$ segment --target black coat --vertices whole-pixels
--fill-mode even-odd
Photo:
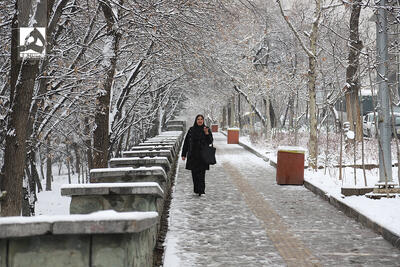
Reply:
[[[203,128],[205,126],[192,126],[188,131],[185,138],[182,151],[182,157],[186,157],[186,169],[191,170],[209,170],[209,164],[205,163],[202,159],[200,153],[201,147],[207,146],[213,142],[213,137],[211,132],[208,127],[208,135],[205,134]]]

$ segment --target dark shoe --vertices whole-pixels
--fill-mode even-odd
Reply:
[[[201,196],[201,193],[198,193],[199,196]]]

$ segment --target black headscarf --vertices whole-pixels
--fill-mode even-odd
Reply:
[[[198,142],[205,136],[203,128],[205,127],[204,123],[204,116],[200,114],[198,114],[195,119],[193,127],[192,138],[194,142],[194,143]],[[202,117],[203,119],[203,124],[199,126],[197,123],[197,119],[200,117]]]

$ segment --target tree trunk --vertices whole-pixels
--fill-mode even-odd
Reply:
[[[299,104],[298,89],[296,86],[296,105],[294,114],[295,118],[295,126],[294,124],[295,130],[295,136],[294,145],[297,146],[298,144],[298,129],[299,121],[301,116],[298,115]]]
[[[271,135],[271,128],[272,124],[270,110],[269,99],[269,95],[267,91],[266,98],[263,99],[264,108],[265,112],[265,114],[267,121],[265,127],[266,125],[266,138],[269,138]]]
[[[113,83],[117,60],[117,53],[119,45],[119,41],[121,37],[115,26],[116,22],[111,5],[108,1],[102,1],[100,4],[107,23],[107,32],[104,50],[104,59],[103,63],[105,75],[105,78],[102,82],[102,87],[96,99],[95,128],[93,139],[94,143],[93,160],[93,168],[107,168],[108,154],[110,144],[109,127],[109,122],[110,102],[111,88]],[[121,5],[123,1],[119,1]]]
[[[81,159],[79,151],[79,148],[77,143],[73,143],[72,146],[73,150],[74,148],[75,156],[75,170],[78,175],[78,183],[80,183],[81,179],[81,170],[80,172]]]
[[[84,125],[85,142],[84,140],[86,147],[86,153],[88,169],[92,169],[93,161],[92,156],[92,152],[91,137],[89,125],[89,118],[87,117],[86,116],[84,120],[85,126]]]
[[[222,129],[226,129],[226,121],[227,113],[226,108],[227,107],[223,106],[222,111],[222,123],[221,127]]]
[[[45,178],[43,167],[44,160],[43,159],[42,155],[39,150],[40,169],[42,180],[46,179]]]
[[[35,203],[37,199],[36,194],[36,185],[38,189],[38,192],[40,192],[44,189],[42,189],[41,181],[40,181],[36,166],[36,154],[34,151],[30,151],[27,156],[27,169],[29,165],[30,165],[30,171],[28,168],[27,170],[28,176],[30,180],[29,181],[31,182],[30,189],[30,194],[34,196],[34,201]]]
[[[284,117],[282,123],[282,127],[284,127],[288,116],[289,107],[290,105],[290,98],[286,107]]]
[[[31,160],[30,164],[31,168],[31,174],[36,186],[37,186],[39,192],[43,191],[42,185],[38,174],[36,166],[36,162]],[[35,194],[35,199],[36,197],[36,192]]]
[[[46,152],[47,156],[46,163],[46,191],[51,191],[52,177],[52,159],[50,147],[51,143],[50,138],[48,138],[47,141],[47,148]]]
[[[361,9],[361,0],[354,0],[351,6],[350,29],[350,46],[348,58],[348,66],[346,70],[346,76],[347,90],[345,94],[346,96],[346,105],[347,119],[350,124],[350,129],[355,132],[356,136],[356,140],[360,141],[363,137],[361,115],[360,109],[359,92],[360,88],[359,73],[359,56],[363,45],[359,37],[359,20]]]
[[[34,60],[24,59],[20,61],[18,58],[18,28],[30,26],[29,21],[36,21],[36,25],[43,26],[47,25],[46,21],[53,9],[54,0],[45,1],[39,0],[37,1],[24,1],[24,6],[18,7],[18,1],[15,1],[15,14],[12,21],[11,56],[10,86],[11,90],[10,95],[11,110],[7,127],[7,136],[5,141],[4,162],[2,177],[2,190],[8,191],[3,200],[1,214],[3,216],[17,216],[21,214],[22,202],[22,184],[24,168],[26,160],[26,141],[31,129],[29,119],[29,112],[32,99],[35,80],[38,75],[39,69],[39,60]],[[51,36],[52,30],[48,28],[47,35]],[[32,10],[38,11],[32,14]],[[57,9],[60,13],[62,8]],[[31,7],[36,4],[36,8]],[[43,13],[44,9],[47,13]]]
[[[61,175],[62,165],[62,160],[63,159],[59,158],[58,163],[58,175],[60,176]]]
[[[231,101],[230,103],[232,107],[231,108],[231,119],[232,119],[231,123],[232,127],[236,127],[237,126],[236,113],[235,100],[235,96],[233,96],[231,97]]]
[[[241,108],[241,96],[242,95],[238,94],[238,102],[237,106],[238,106],[237,110],[238,110],[237,114],[238,120],[238,125],[241,130],[242,128],[242,122],[241,118],[242,116],[241,111],[242,113]]]
[[[233,125],[231,124],[232,120],[232,108],[229,101],[228,100],[227,111],[228,123],[228,127],[232,127]]]
[[[321,9],[321,1],[319,0],[316,3],[315,16],[319,19],[315,19],[312,25],[312,30],[310,36],[310,48],[309,61],[308,84],[309,100],[310,129],[309,146],[309,152],[310,160],[309,164],[313,169],[317,169],[318,146],[317,131],[317,117],[316,94],[316,75],[317,77],[316,68],[317,42],[318,34],[319,20]]]
[[[15,95],[8,123],[8,133],[6,137],[6,141],[4,155],[4,167],[3,190],[7,191],[7,194],[3,200],[2,207],[2,216],[19,216],[21,212],[22,188],[22,184],[26,155],[27,122],[29,114],[29,110],[36,76],[38,69],[38,62],[32,62],[24,61],[21,66],[20,75],[21,79],[17,83],[15,89]]]
[[[127,131],[127,136],[126,138],[124,150],[128,150],[130,141],[131,127],[130,125]]]
[[[293,129],[294,123],[293,124],[294,120],[294,95],[291,91],[289,98],[289,104],[288,102],[289,107],[289,129]]]
[[[280,0],[276,0],[280,10],[282,16],[295,36],[299,42],[301,46],[308,56],[309,60],[308,81],[308,85],[309,101],[308,105],[310,126],[309,149],[309,164],[313,169],[317,169],[317,158],[318,154],[317,139],[317,118],[316,95],[316,75],[317,77],[316,68],[317,44],[319,24],[321,16],[321,0],[315,0],[315,6],[314,17],[309,38],[309,48],[307,48],[305,44],[300,37],[299,32],[294,28],[293,24],[289,21],[289,16],[285,15],[282,5]]]
[[[316,104],[315,81],[315,66],[316,60],[310,58],[309,73],[310,74],[309,81],[309,114],[310,126],[309,149],[309,164],[313,169],[317,169],[317,158],[318,154],[317,139],[317,123]]]
[[[32,180],[30,172],[28,166],[25,166],[25,174],[23,178],[24,182],[23,181],[23,186],[22,193],[23,191],[22,206],[22,216],[30,216],[30,205],[29,201],[30,197],[30,188],[29,190],[30,185],[30,181]]]
[[[81,172],[82,182],[84,185],[85,181],[85,176],[84,178],[85,174],[84,169],[84,165],[82,162],[81,167]]]
[[[69,149],[69,145],[67,143],[66,145],[66,149],[67,157],[66,159],[67,165],[68,179],[68,183],[71,184],[71,178],[70,165],[71,157]]]
[[[17,216],[21,215],[23,193],[22,188],[24,172],[24,168],[26,160],[26,146],[25,142],[27,137],[27,123],[29,115],[29,110],[34,88],[35,80],[38,70],[38,61],[18,60],[18,28],[20,25],[18,14],[18,1],[16,1],[15,8],[15,14],[12,21],[11,55],[10,88],[11,86],[10,101],[11,105],[10,109],[9,118],[7,125],[7,134],[5,139],[4,162],[1,175],[2,191],[6,191],[7,193],[2,201],[2,205],[1,216]]]
[[[115,157],[121,157],[121,152],[123,144],[125,134],[122,134],[120,137],[119,142],[118,140],[117,148],[115,152]]]

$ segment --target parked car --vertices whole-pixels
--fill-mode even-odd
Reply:
[[[374,113],[370,112],[363,117],[363,132],[365,136],[370,137],[376,137],[376,130],[375,128],[376,118],[374,118]],[[394,115],[394,132],[392,129],[391,133],[392,137],[394,137],[394,133],[396,133],[397,137],[400,138],[400,113],[395,112]],[[390,121],[391,126],[392,125],[392,121]]]
[[[374,113],[372,112],[368,113],[363,117],[363,134],[368,137],[372,137],[376,135],[374,119]]]

